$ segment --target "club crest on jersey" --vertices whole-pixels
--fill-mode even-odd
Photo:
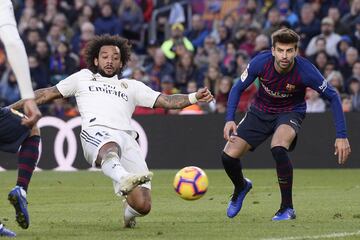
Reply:
[[[120,85],[122,88],[127,89],[128,88],[128,84],[124,82],[121,82]]]
[[[289,84],[289,82],[286,86],[286,88],[289,92],[293,92],[295,89],[295,85]]]

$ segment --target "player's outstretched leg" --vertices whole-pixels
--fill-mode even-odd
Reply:
[[[290,220],[296,219],[296,214],[294,209],[292,208],[280,208],[276,213],[272,219],[273,221],[277,221]]]
[[[16,237],[16,233],[4,227],[4,226],[0,221],[0,237],[7,237],[11,238]]]
[[[252,183],[249,179],[245,178],[245,183],[246,183],[244,187],[241,191],[234,191],[231,201],[229,203],[227,210],[227,216],[230,218],[232,218],[236,216],[240,211],[241,210],[243,201],[248,192],[250,191],[252,187]]]

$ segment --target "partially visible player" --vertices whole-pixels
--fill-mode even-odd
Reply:
[[[186,94],[165,95],[151,89],[141,82],[130,79],[118,79],[129,59],[131,50],[127,40],[117,36],[102,35],[104,36],[97,36],[88,43],[86,50],[86,56],[87,68],[71,75],[53,87],[36,90],[35,97],[37,104],[43,104],[58,98],[64,98],[75,96],[82,119],[82,130],[80,135],[85,158],[91,165],[100,168],[104,174],[113,180],[115,194],[125,196],[124,227],[135,227],[135,218],[149,213],[151,208],[150,182],[152,175],[148,168],[136,139],[138,135],[130,124],[132,115],[136,106],[151,107],[161,107],[171,109],[180,109],[200,101],[210,102],[213,97],[207,88],[199,89],[196,93]],[[17,110],[23,106],[23,100],[11,105]]]
[[[335,121],[336,130],[335,153],[338,157],[338,164],[345,163],[351,151],[347,136],[345,121],[339,97],[335,90],[331,87],[317,69],[305,58],[298,56],[298,44],[300,37],[293,31],[289,29],[281,29],[272,34],[272,50],[262,52],[253,58],[232,89],[230,93],[224,130],[224,138],[228,141],[222,153],[222,161],[226,172],[234,185],[234,192],[227,209],[227,216],[231,218],[235,217],[241,209],[243,201],[246,195],[252,188],[252,182],[243,176],[240,158],[244,156],[248,151],[252,151],[270,136],[272,135],[271,146],[271,153],[276,163],[276,167],[281,196],[281,203],[280,208],[272,219],[273,221],[296,219],[292,198],[293,168],[287,152],[293,150],[296,144],[297,134],[305,117],[306,103],[304,99],[306,87],[309,87],[319,92],[322,96],[330,101]],[[256,78],[259,78],[260,86],[254,102],[238,126],[234,123],[235,113],[241,94]]]
[[[16,219],[20,226],[25,229],[29,227],[29,216],[27,210],[26,192],[38,158],[38,148],[40,140],[40,133],[35,124],[40,119],[41,114],[34,100],[34,93],[31,84],[30,74],[27,56],[24,45],[19,35],[14,15],[13,6],[10,0],[0,0],[0,38],[4,45],[9,62],[17,79],[22,99],[24,99],[24,109],[25,115],[8,108],[0,108],[0,150],[8,152],[18,153],[18,175],[16,187],[12,189],[8,196],[9,201],[14,207],[16,211]],[[0,236],[15,237],[15,233],[8,229],[0,222]]]

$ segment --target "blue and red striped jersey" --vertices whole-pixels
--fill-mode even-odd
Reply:
[[[228,102],[226,120],[232,122],[235,118],[235,114],[240,97],[242,92],[257,78],[259,79],[259,89],[251,107],[263,112],[277,114],[275,113],[294,112],[306,113],[305,91],[307,87],[314,89],[322,96],[330,101],[334,116],[337,133],[337,137],[343,138],[346,137],[346,125],[339,96],[332,86],[330,86],[315,66],[308,60],[300,56],[295,56],[295,63],[293,67],[289,72],[281,74],[276,71],[274,64],[275,59],[272,55],[271,51],[263,51],[254,57],[250,62],[247,67],[231,90]]]

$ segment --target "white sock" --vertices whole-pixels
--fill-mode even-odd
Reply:
[[[126,175],[129,174],[121,165],[119,156],[115,152],[111,152],[107,154],[102,161],[101,168],[104,174],[109,177],[114,181],[114,185],[115,183],[119,183],[121,182],[121,178]]]
[[[126,204],[126,207],[124,213],[124,219],[127,221],[135,217],[139,217],[143,216],[143,215],[139,213],[128,204]]]

